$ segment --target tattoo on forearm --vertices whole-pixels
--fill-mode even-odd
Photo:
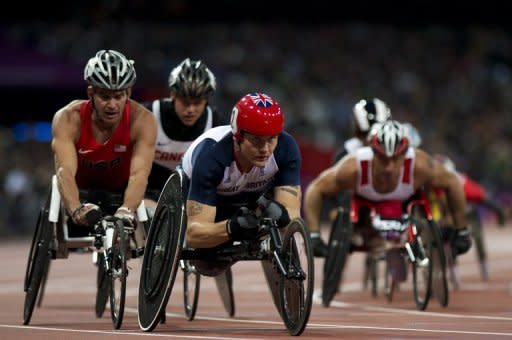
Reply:
[[[281,187],[283,188],[279,188],[279,190],[282,190],[287,192],[297,197],[299,196],[298,189],[295,187]]]
[[[188,212],[188,216],[195,216],[201,213],[202,209],[202,205],[200,203],[194,202],[190,202],[187,212]]]

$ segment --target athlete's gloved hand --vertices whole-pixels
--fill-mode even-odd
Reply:
[[[128,207],[122,206],[117,209],[117,210],[114,215],[114,217],[121,219],[123,222],[125,227],[129,227],[134,228],[136,224],[135,221],[135,216],[133,212]]]
[[[259,226],[258,219],[254,212],[246,207],[240,207],[234,214],[231,218],[226,221],[226,229],[227,233],[233,241],[250,240],[255,240],[258,236],[259,230]]]
[[[101,208],[95,204],[89,203],[82,203],[79,207],[74,210],[71,216],[73,222],[78,225],[93,226],[98,223],[102,216]]]
[[[450,243],[452,251],[452,255],[455,257],[458,255],[466,253],[471,247],[472,243],[470,232],[468,228],[466,227],[460,229],[456,229],[453,235]]]
[[[257,202],[262,212],[262,216],[275,220],[279,228],[286,227],[290,222],[290,218],[287,209],[280,203],[274,200],[268,198],[263,195],[257,200]]]

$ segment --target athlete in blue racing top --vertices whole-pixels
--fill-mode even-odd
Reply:
[[[279,104],[269,96],[263,93],[250,93],[241,98],[232,110],[231,124],[210,129],[197,138],[185,153],[182,166],[190,181],[187,203],[187,227],[186,242],[188,247],[197,248],[208,248],[221,247],[234,241],[251,240],[258,238],[258,221],[256,215],[256,200],[263,195],[268,198],[267,205],[262,214],[275,220],[280,228],[286,227],[293,218],[300,217],[301,196],[300,177],[301,159],[298,145],[292,136],[284,131],[284,115]],[[229,264],[201,264],[196,260],[196,268],[203,275],[215,276],[224,271]]]

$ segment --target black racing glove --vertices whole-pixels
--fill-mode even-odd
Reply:
[[[270,218],[276,221],[278,227],[281,228],[286,227],[290,222],[290,218],[287,209],[280,203],[274,200],[268,198],[262,195],[257,201],[261,211],[263,217]]]
[[[472,243],[470,231],[467,227],[460,229],[456,229],[454,232],[450,243],[452,251],[452,255],[455,257],[458,255],[466,253],[471,247]]]
[[[94,226],[99,222],[102,216],[102,212],[99,206],[95,204],[89,203],[82,203],[78,208],[74,210],[71,216],[73,222],[78,225]]]
[[[124,223],[124,227],[135,228],[136,226],[135,214],[128,207],[122,206],[117,209],[117,210],[114,215],[117,218],[121,219]]]
[[[259,233],[259,226],[258,219],[254,212],[246,207],[240,207],[231,218],[226,221],[226,229],[227,233],[233,241],[249,240],[253,240],[257,238]]]

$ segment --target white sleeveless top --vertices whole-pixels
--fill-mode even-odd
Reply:
[[[152,111],[158,123],[157,130],[157,137],[156,141],[154,162],[169,169],[175,169],[176,166],[181,163],[184,154],[188,148],[189,148],[193,141],[177,141],[170,138],[166,135],[161,125],[160,112],[160,100],[155,100],[152,105]],[[213,114],[211,108],[207,106],[207,120],[203,133],[212,127],[213,121]]]
[[[404,163],[400,171],[400,178],[397,186],[393,191],[386,193],[380,193],[375,190],[372,184],[372,170],[371,166],[374,153],[371,147],[362,147],[355,151],[358,169],[358,180],[356,190],[356,194],[366,199],[373,201],[395,200],[404,201],[411,197],[414,193],[414,171],[415,149],[410,146],[406,152]]]

